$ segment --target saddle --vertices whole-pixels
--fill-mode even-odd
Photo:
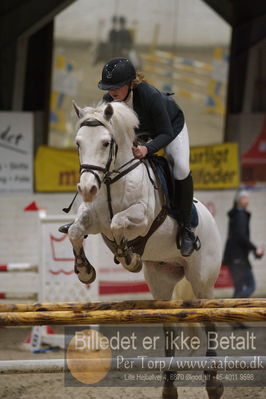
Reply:
[[[161,188],[163,191],[166,198],[168,215],[174,219],[178,222],[177,212],[176,210],[174,196],[178,196],[178,193],[174,193],[174,186],[173,177],[172,173],[170,169],[169,163],[165,157],[156,155],[152,155],[149,159],[150,162],[155,174],[160,183]],[[195,204],[196,200],[194,200],[192,205],[191,226],[194,228],[198,226],[198,215],[197,210]]]

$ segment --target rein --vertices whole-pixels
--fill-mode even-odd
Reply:
[[[140,165],[143,162],[139,160],[135,163],[124,170],[120,171],[131,163],[135,161],[135,158],[132,159],[117,169],[109,170],[111,163],[104,168],[92,165],[82,164],[81,167],[81,175],[85,172],[91,172],[96,178],[100,189],[102,183],[106,184],[107,192],[107,199],[109,212],[110,220],[112,219],[114,215],[112,205],[111,189],[111,185],[119,180]],[[104,173],[102,181],[99,176],[95,171],[96,170],[100,171]],[[118,174],[114,177],[110,177],[114,174]],[[111,147],[110,152],[111,154]]]

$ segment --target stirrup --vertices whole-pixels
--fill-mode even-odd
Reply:
[[[201,247],[201,242],[198,236],[196,236],[190,227],[182,226],[181,226],[177,234],[176,239],[176,244],[178,249],[180,250],[181,248],[181,241],[183,232],[185,229],[188,233],[193,242],[193,246],[194,250],[198,251]]]
[[[198,236],[195,236],[195,240],[193,246],[194,244],[194,248],[197,252],[201,247],[201,242]]]

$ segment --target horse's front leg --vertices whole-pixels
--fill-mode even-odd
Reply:
[[[90,284],[95,280],[96,276],[96,272],[94,268],[90,263],[86,257],[83,245],[84,235],[87,234],[87,225],[81,222],[79,217],[70,227],[68,232],[69,238],[73,247],[73,251],[75,259],[74,268],[75,273],[77,274],[80,281],[85,284]]]
[[[123,211],[118,213],[112,218],[111,227],[112,232],[113,236],[118,248],[115,258],[128,270],[132,272],[139,272],[142,267],[142,263],[140,255],[132,252],[132,249],[127,247],[128,241],[129,241],[139,236],[145,236],[149,223],[147,215],[147,208],[144,203],[139,202],[133,205]]]

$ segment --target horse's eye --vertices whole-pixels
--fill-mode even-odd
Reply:
[[[103,143],[103,147],[108,147],[110,143],[108,142],[110,141],[104,141]]]
[[[80,146],[78,142],[76,142],[76,146],[78,150]]]

